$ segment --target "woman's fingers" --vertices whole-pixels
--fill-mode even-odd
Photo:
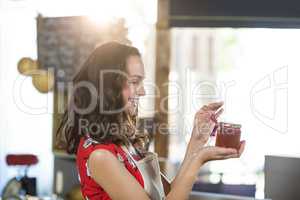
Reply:
[[[224,103],[222,102],[213,102],[215,103],[211,103],[207,105],[202,106],[200,110],[201,112],[201,110],[204,111],[210,111],[208,110],[214,111],[218,110],[221,106],[222,107]]]
[[[221,157],[219,160],[224,160],[232,158],[238,158],[239,157],[237,153],[235,154],[233,154],[226,156]]]
[[[207,158],[206,161],[213,160],[218,160],[230,158],[238,157],[238,153],[236,149],[231,148],[227,148],[219,147],[213,146],[215,147],[205,147],[207,148],[203,149],[204,151],[204,155],[206,154],[205,158],[206,157]]]
[[[216,160],[221,160],[233,158],[237,158],[240,157],[243,152],[245,148],[245,141],[241,141],[239,150],[234,149],[230,148],[219,148],[218,150],[218,154],[216,154]]]
[[[214,147],[216,148],[215,153],[215,160],[227,159],[232,158],[237,158],[241,156],[245,148],[245,143],[246,143],[245,141],[241,141],[239,150],[233,149],[234,148],[230,148]]]
[[[215,102],[217,103],[213,103],[206,105],[205,105],[198,111],[198,115],[202,115],[206,116],[206,121],[207,123],[210,119],[211,120],[216,123],[217,123],[217,118],[223,113],[224,109],[220,107],[223,105],[223,102]]]
[[[212,147],[216,149],[216,155],[222,156],[226,156],[236,154],[238,153],[236,149],[232,148],[216,147]]]
[[[195,114],[198,115],[212,115],[213,118],[216,119],[223,113],[224,109],[222,108],[220,107],[222,107],[224,103],[222,102],[214,102],[216,103],[211,103],[207,105],[205,105]]]
[[[224,103],[222,102],[213,102],[215,103],[211,103],[206,106],[211,110],[215,110],[214,111],[218,110],[221,106],[223,106]]]
[[[216,112],[215,115],[215,119],[217,119],[224,111],[224,109],[222,108]]]
[[[238,154],[240,157],[243,152],[245,148],[246,141],[244,140],[240,142],[240,147],[238,151]]]
[[[197,154],[202,163],[205,163],[209,161],[216,160],[223,160],[233,158],[239,158],[240,156],[240,152],[241,154],[245,144],[246,143],[241,143],[241,147],[239,152],[236,148],[227,148],[215,146],[211,146],[202,148],[200,148]]]

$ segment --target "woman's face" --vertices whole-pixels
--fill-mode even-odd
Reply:
[[[133,116],[137,116],[138,112],[138,107],[139,97],[145,95],[145,89],[144,91],[143,81],[145,76],[144,71],[144,66],[142,60],[140,56],[134,55],[135,56],[130,56],[127,60],[127,68],[128,78],[127,82],[126,82],[122,92],[124,103],[125,101],[125,110],[129,115]]]

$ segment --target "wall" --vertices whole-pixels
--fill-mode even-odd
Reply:
[[[39,159],[39,164],[29,169],[29,175],[37,177],[39,194],[43,195],[50,194],[52,189],[53,163],[53,156],[51,151],[52,113],[52,93],[42,94],[37,91],[32,84],[31,79],[20,75],[17,70],[17,63],[20,58],[26,56],[36,58],[36,28],[35,19],[36,13],[28,9],[23,8],[19,5],[14,6],[1,2],[0,7],[0,86],[1,95],[0,102],[0,193],[8,179],[17,174],[17,168],[7,166],[5,160],[6,153],[33,153],[37,155]]]

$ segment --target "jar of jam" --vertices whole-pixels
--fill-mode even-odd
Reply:
[[[239,149],[240,145],[241,133],[241,126],[240,124],[236,124],[221,122],[219,122],[218,125],[217,133],[216,137],[216,141],[215,145],[221,147],[232,148]]]

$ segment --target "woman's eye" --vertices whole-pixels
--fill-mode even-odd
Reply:
[[[136,85],[140,82],[137,81],[131,81],[129,82]]]

